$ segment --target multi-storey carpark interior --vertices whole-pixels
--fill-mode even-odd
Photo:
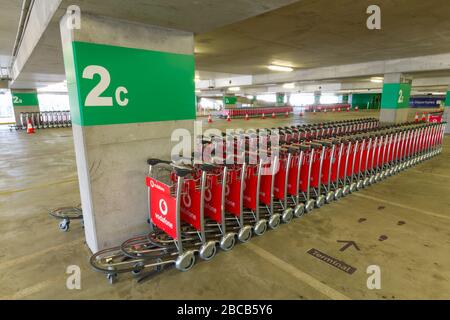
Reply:
[[[376,27],[377,10],[366,13],[370,3],[344,1],[332,5],[324,1],[217,1],[207,6],[201,1],[176,1],[173,7],[163,1],[148,3],[137,2],[127,10],[114,10],[123,5],[122,1],[16,1],[0,1],[0,64],[2,68],[0,84],[0,243],[0,299],[429,299],[449,299],[450,204],[448,199],[450,172],[448,135],[440,139],[435,121],[447,121],[450,108],[450,41],[442,31],[449,28],[449,1],[411,2],[403,7],[381,0],[381,30]],[[151,260],[138,263],[133,273],[96,272],[89,259],[96,252],[122,244],[129,238],[150,234],[148,185],[149,158],[171,161],[174,132],[192,143],[195,133],[216,129],[215,134],[234,130],[278,129],[284,132],[330,126],[343,129],[350,120],[361,124],[375,118],[379,129],[354,126],[343,134],[335,131],[298,141],[298,145],[283,143],[282,152],[310,152],[307,145],[329,148],[335,143],[359,143],[397,141],[386,166],[337,183],[337,190],[374,176],[373,183],[354,188],[347,196],[339,197],[281,224],[258,237],[251,214],[246,215],[251,228],[252,238],[243,244],[236,234],[234,249],[225,252],[218,241],[214,258],[205,262],[204,253],[194,252],[196,262],[188,272],[178,271],[187,266],[173,263],[164,268],[143,267]],[[83,214],[83,219],[56,219],[48,213],[69,206],[73,215]],[[68,276],[78,267],[81,272],[81,290],[66,287]],[[424,144],[421,150],[413,128],[423,128]],[[286,201],[289,209],[308,202],[300,197],[300,202]],[[321,190],[325,197],[329,191],[325,182]],[[100,82],[103,92],[92,91]],[[371,164],[354,161],[357,167]],[[410,17],[422,16],[412,24]],[[374,180],[378,172],[385,178]]]

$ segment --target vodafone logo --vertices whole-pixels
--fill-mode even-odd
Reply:
[[[166,201],[163,199],[162,198],[159,202],[159,207],[161,214],[165,216],[166,214],[167,216],[168,211],[168,207]]]
[[[212,197],[212,193],[210,189],[206,189],[208,190],[205,190],[205,194],[204,195],[205,199],[207,202],[211,201]]]
[[[189,208],[191,205],[191,197],[189,195],[185,195],[184,197],[183,195],[183,203],[185,206],[185,207]]]
[[[150,186],[151,188],[155,188],[160,191],[165,192],[167,192],[167,190],[162,186],[153,180],[150,180]]]

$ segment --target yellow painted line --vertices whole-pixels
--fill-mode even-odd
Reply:
[[[322,294],[334,300],[352,300],[349,297],[334,289],[330,287],[306,273],[293,266],[285,261],[280,259],[269,252],[252,243],[247,243],[244,247],[252,251],[261,257],[265,259],[280,269],[296,278]]]
[[[3,296],[0,297],[0,300],[14,300],[23,299],[31,295],[42,291],[61,282],[61,280],[45,280],[47,281],[40,282],[32,286],[23,289],[18,291],[11,295]]]
[[[82,239],[77,239],[70,242],[61,243],[60,245],[55,246],[47,248],[43,250],[39,251],[20,257],[1,263],[0,264],[0,270],[9,268],[26,263],[27,262],[40,257],[54,251],[56,252],[60,250],[64,249],[70,246],[73,246],[78,245],[84,242],[84,238]]]
[[[408,171],[419,173],[422,174],[437,176],[437,177],[450,178],[450,176],[441,174],[434,173],[423,171],[412,169]]]
[[[450,216],[447,216],[432,212],[412,207],[398,203],[379,198],[374,197],[361,194],[362,193],[354,193],[352,194],[362,198],[363,198],[379,202],[382,202],[395,206],[412,211],[443,219],[450,220]]]
[[[71,178],[71,179],[56,181],[45,184],[39,185],[35,185],[28,188],[19,189],[11,190],[0,191],[0,195],[6,195],[23,192],[30,191],[34,189],[39,189],[48,187],[56,185],[64,184],[78,181],[78,178]]]

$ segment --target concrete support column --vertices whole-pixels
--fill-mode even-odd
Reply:
[[[320,91],[316,91],[315,93],[314,91],[314,103],[315,105],[319,105],[320,103],[321,96],[321,92]]]
[[[382,94],[380,121],[384,123],[399,123],[404,122],[407,120],[410,97],[411,89],[411,80],[406,79],[402,73],[392,73],[384,75],[384,82]]]
[[[445,100],[444,110],[443,121],[446,121],[447,123],[445,131],[446,134],[450,134],[450,124],[448,124],[450,121],[450,87],[449,85],[447,89],[446,102]]]
[[[15,119],[16,125],[21,125],[20,115],[21,113],[32,112],[38,112],[40,111],[39,107],[39,103],[36,89],[25,89],[21,90],[17,89],[12,89],[11,92]]]
[[[276,106],[285,106],[286,102],[285,104],[285,97],[286,97],[285,93],[276,93]]]
[[[195,117],[194,52],[193,33],[167,29],[86,14],[81,14],[81,29],[68,29],[66,17],[61,18],[60,26],[64,59],[73,125],[73,132],[78,174],[84,220],[86,241],[93,252],[119,244],[132,236],[148,232],[148,195],[145,177],[148,172],[147,158],[170,159],[171,148],[176,142],[171,143],[171,134],[176,129],[182,129],[184,137],[190,137]]]

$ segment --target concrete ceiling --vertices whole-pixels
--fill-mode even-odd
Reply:
[[[129,0],[109,0],[105,1],[93,0],[64,0],[61,7],[66,8],[70,5],[76,4],[80,7],[82,12],[90,13],[134,22],[154,25],[199,33],[206,32],[222,26],[231,24],[298,1],[299,0],[234,0],[230,1],[218,0]]]
[[[150,24],[170,28],[191,31],[196,33],[209,31],[227,24],[234,23],[292,3],[298,0],[235,0],[231,1],[215,0],[130,0],[125,3],[123,0],[109,0],[105,1],[91,0],[63,0],[49,25],[39,41],[28,61],[13,85],[16,88],[39,87],[46,86],[52,83],[64,81],[65,77],[59,28],[59,22],[69,5],[78,5],[83,13],[95,14],[140,23]],[[222,75],[218,72],[217,76]]]
[[[16,36],[19,24],[20,17],[22,5],[22,0],[0,0],[0,57],[0,66],[5,68],[10,66],[11,60],[11,56],[13,49]]]
[[[304,0],[241,22],[236,23],[196,36],[197,65],[199,69],[246,74],[259,74],[268,72],[267,65],[273,62],[290,65],[297,68],[311,68],[371,61],[401,58],[450,52],[450,1],[446,0],[425,1],[421,0],[341,0],[337,1],[321,0]],[[382,30],[368,30],[366,26],[366,10],[368,6],[375,3],[381,7]]]
[[[349,1],[309,0],[294,1],[266,0],[261,1],[239,0],[230,1],[214,0],[131,0],[125,6],[123,0],[63,0],[58,10],[14,85],[16,87],[38,87],[65,80],[59,31],[59,21],[69,4],[78,4],[82,11],[131,21],[187,30],[196,32],[195,41],[196,66],[202,79],[227,77],[239,74],[260,74],[269,72],[265,65],[272,63],[287,64],[302,69],[380,60],[384,60],[450,52],[450,0],[421,1],[417,0],[378,0],[382,13],[382,31],[369,31],[366,27],[366,7],[374,2],[370,0]],[[450,71],[441,71],[434,76],[450,76]],[[347,81],[368,81],[364,79],[351,79]]]

